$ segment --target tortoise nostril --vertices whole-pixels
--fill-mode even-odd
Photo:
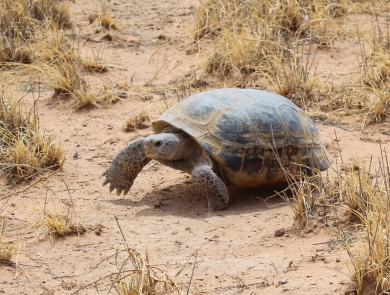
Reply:
[[[156,147],[160,147],[162,145],[162,141],[156,141],[155,144]]]

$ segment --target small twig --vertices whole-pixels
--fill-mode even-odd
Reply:
[[[81,244],[75,245],[75,247],[82,247],[94,245],[100,244],[103,242],[91,242],[93,243]]]
[[[11,197],[16,194],[19,193],[23,193],[29,189],[30,188],[36,185],[36,184],[45,180],[53,175],[59,171],[57,170],[49,174],[50,175],[44,176],[42,177],[31,184],[21,189],[11,193],[1,198],[0,199],[0,200],[4,200]]]
[[[276,271],[277,275],[277,285],[280,285],[280,274],[276,266],[272,260],[271,261],[271,262],[273,266]]]
[[[16,265],[21,266],[36,267],[42,267],[38,265],[33,265],[18,263],[15,262],[2,260],[0,258],[0,264],[8,264],[16,266]]]
[[[345,241],[340,239],[338,240],[330,240],[326,242],[315,243],[311,245],[316,245],[329,244],[342,242]]]
[[[338,141],[336,130],[334,129],[335,136],[338,148],[339,153],[342,163],[343,165],[344,163],[341,151],[339,144],[339,139]]]
[[[194,264],[193,266],[191,275],[189,283],[187,290],[187,291],[186,295],[188,295],[190,290],[193,277],[195,268],[196,266],[197,257],[197,253],[196,251]]]
[[[115,215],[115,219],[119,228],[120,231],[122,235],[123,239],[125,242],[127,248],[129,248],[128,244],[127,243],[126,239],[119,223],[118,217]]]
[[[212,241],[214,241],[215,236],[213,236],[213,237],[209,239],[204,243],[192,254],[190,256],[185,263],[184,263],[182,268],[178,271],[174,277],[177,277],[183,270],[188,262],[193,256],[197,255],[198,251],[202,248],[208,243]]]
[[[143,171],[147,171],[153,167],[154,166],[158,164],[158,162],[154,161],[156,162],[154,162],[148,167],[144,169],[143,170]]]

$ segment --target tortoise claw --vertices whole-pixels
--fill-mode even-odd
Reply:
[[[109,189],[109,193],[110,193],[114,190],[115,186],[115,184],[113,183],[111,183]]]
[[[101,176],[107,176],[108,174],[108,169],[106,169],[102,174]]]
[[[117,187],[116,190],[116,195],[119,196],[120,196],[123,190],[123,188],[119,187]]]
[[[110,181],[108,178],[106,178],[103,183],[103,186],[107,185]]]
[[[124,196],[127,195],[130,189],[128,186],[127,189],[126,187],[123,191],[123,194]]]

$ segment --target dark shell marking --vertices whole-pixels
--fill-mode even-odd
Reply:
[[[318,131],[313,122],[300,108],[287,99],[279,95],[265,91],[246,89],[219,89],[196,94],[184,99],[165,112],[152,126],[155,132],[159,133],[166,126],[173,126],[186,132],[202,146],[212,158],[217,167],[213,167],[215,171],[229,186],[263,186],[286,182],[285,176],[275,155],[275,150],[280,158],[284,167],[294,174],[300,169],[297,164],[305,165],[322,171],[327,169],[333,160],[324,147]]]

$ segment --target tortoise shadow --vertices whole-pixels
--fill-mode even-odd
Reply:
[[[201,191],[198,185],[187,182],[177,184],[173,185],[168,188],[158,189],[140,196],[142,198],[135,200],[131,196],[123,199],[109,200],[106,201],[119,206],[142,208],[134,215],[138,217],[143,216],[161,216],[170,215],[197,219],[207,217],[211,215],[226,216],[256,212],[272,210],[276,208],[288,205],[284,199],[276,195],[274,191],[280,191],[286,188],[286,186],[281,186],[265,188],[229,188],[230,200],[228,205],[224,210],[215,212],[209,208],[207,198]]]

